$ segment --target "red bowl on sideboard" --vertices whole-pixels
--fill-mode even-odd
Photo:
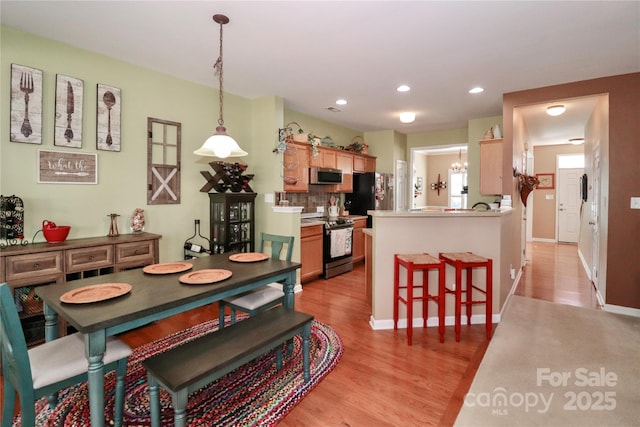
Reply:
[[[65,241],[69,233],[71,226],[58,226],[54,223],[44,219],[42,231],[46,241],[50,243],[59,243]]]

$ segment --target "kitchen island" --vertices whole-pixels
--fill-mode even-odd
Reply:
[[[431,209],[416,211],[368,211],[373,218],[372,237],[372,302],[370,324],[373,329],[393,329],[393,254],[429,253],[437,258],[439,252],[471,252],[484,257],[493,259],[493,323],[500,321],[500,312],[514,283],[515,272],[520,270],[519,253],[521,249],[510,247],[509,234],[513,232],[514,218],[510,207],[487,211]],[[446,299],[446,325],[454,325],[454,295],[448,295]],[[474,307],[471,323],[484,323],[484,305]],[[414,327],[422,327],[422,314],[420,304],[414,304]],[[474,269],[474,281],[484,287],[484,269]],[[454,269],[447,265],[446,276],[446,285],[451,288],[454,281]],[[399,327],[406,327],[406,307],[400,304]],[[437,326],[437,316],[431,316],[428,321],[428,326]],[[437,313],[436,304],[430,301],[429,313]],[[430,284],[437,284],[435,276],[430,276]],[[419,284],[421,279],[416,274],[416,283]],[[401,268],[401,278],[404,282],[404,272]],[[464,314],[461,322],[466,323]]]

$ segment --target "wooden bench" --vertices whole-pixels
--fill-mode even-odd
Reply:
[[[278,307],[259,313],[254,316],[151,357],[141,362],[147,371],[148,377],[151,423],[153,427],[160,426],[160,406],[158,385],[162,385],[171,395],[174,409],[174,422],[176,427],[184,427],[186,423],[186,412],[188,395],[270,350],[277,347],[298,334],[302,334],[303,354],[303,374],[305,382],[310,380],[310,371],[309,340],[313,316],[282,307]],[[277,369],[282,367],[281,349],[277,349]]]

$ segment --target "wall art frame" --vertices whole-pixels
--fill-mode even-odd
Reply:
[[[541,174],[536,174],[537,179],[538,177],[539,182],[536,187],[538,189],[555,189],[555,174],[553,173],[539,173]]]
[[[83,123],[83,114],[84,84],[83,80],[60,74],[56,74],[55,111],[54,145],[59,146],[75,148],[82,148]]]
[[[37,170],[38,172],[37,183],[79,184],[98,184],[98,158],[97,153],[91,153],[60,151],[55,151],[39,149]]]
[[[17,64],[11,64],[11,75],[10,130],[10,141],[17,142],[35,144],[42,144],[42,95],[43,71],[35,68]]]
[[[97,150],[112,151],[117,152],[121,151],[121,89],[99,83],[97,86],[96,129],[97,132],[96,145]]]

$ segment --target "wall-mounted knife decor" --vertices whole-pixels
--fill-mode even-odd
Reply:
[[[59,74],[56,74],[56,81],[55,118],[54,141],[54,145],[67,147],[78,148],[82,148],[83,98],[83,81],[75,78]]]

